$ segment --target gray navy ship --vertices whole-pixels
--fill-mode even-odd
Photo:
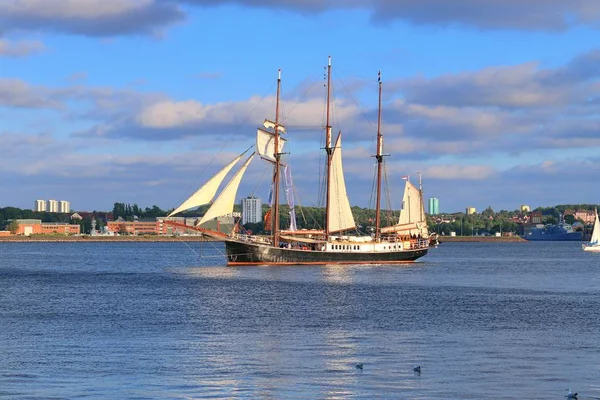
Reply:
[[[583,231],[575,230],[572,225],[566,223],[562,221],[557,224],[549,224],[539,227],[532,228],[531,231],[527,232],[524,237],[526,240],[533,241],[583,241]]]

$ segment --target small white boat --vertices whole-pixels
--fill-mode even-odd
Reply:
[[[600,223],[597,210],[596,208],[595,213],[595,221],[591,238],[589,243],[581,245],[584,251],[593,252],[600,252]]]

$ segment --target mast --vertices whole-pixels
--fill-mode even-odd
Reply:
[[[420,221],[424,221],[425,220],[425,216],[423,214],[424,210],[423,209],[423,199],[422,180],[422,176],[421,172],[418,172],[419,178],[419,207]]]
[[[281,154],[279,152],[279,105],[280,97],[281,75],[281,69],[279,69],[277,82],[276,105],[275,121],[274,130],[274,157],[275,161],[273,182],[274,186],[274,197],[272,207],[271,209],[272,233],[273,246],[279,246],[279,197],[280,175],[280,158]]]
[[[377,241],[380,235],[380,231],[381,185],[382,166],[383,156],[382,152],[383,144],[383,137],[381,133],[381,115],[382,89],[381,74],[379,70],[378,77],[378,111],[377,134],[377,155],[376,153],[377,166],[376,199],[375,233],[375,240]]]
[[[331,80],[331,56],[328,57],[327,78],[327,90],[326,113],[326,139],[325,148],[327,155],[326,182],[326,198],[325,221],[325,240],[328,240],[330,227],[329,226],[330,202],[330,196],[331,184],[330,186],[332,157],[331,138],[330,113]]]

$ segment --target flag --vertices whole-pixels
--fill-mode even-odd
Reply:
[[[378,82],[381,82],[381,71],[378,71]]]
[[[404,180],[408,180],[409,177],[407,176],[402,176],[403,181]]]

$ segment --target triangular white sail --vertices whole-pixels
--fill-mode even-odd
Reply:
[[[257,133],[257,137],[256,144],[257,152],[260,156],[274,162],[275,134],[262,129],[258,127]],[[280,137],[278,143],[278,153],[282,153],[285,141],[286,140]]]
[[[244,154],[241,154],[223,168],[209,180],[199,189],[168,215],[168,217],[172,216],[180,212],[209,203],[214,197],[220,185],[225,177],[233,167],[241,158]]]
[[[405,187],[399,220],[397,225],[381,228],[382,233],[395,232],[402,232],[409,235],[421,235],[426,238],[428,232],[421,192],[418,188],[414,186],[408,179],[405,184]]]
[[[402,206],[399,219],[398,224],[406,224],[416,222],[422,220],[421,205],[421,197],[419,189],[414,186],[411,182],[407,180],[405,184],[405,188],[403,197]]]
[[[198,224],[200,225],[214,218],[229,214],[233,212],[234,203],[237,191],[244,173],[246,170],[255,153],[253,153],[242,166],[219,195],[215,201],[207,211]]]
[[[332,157],[330,182],[329,205],[328,224],[330,232],[335,232],[352,229],[356,226],[352,213],[349,200],[347,194],[342,163],[341,138],[341,132],[337,138]]]
[[[596,209],[595,217],[595,221],[592,234],[590,241],[590,245],[596,245],[600,244],[600,223],[597,211]]]

